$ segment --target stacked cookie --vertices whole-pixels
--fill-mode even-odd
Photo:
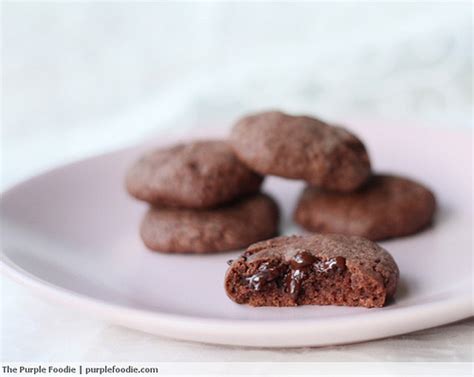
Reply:
[[[409,235],[422,229],[430,223],[435,209],[434,195],[422,185],[406,178],[383,174],[372,174],[368,153],[361,140],[346,130],[307,116],[292,116],[276,111],[243,117],[232,129],[229,141],[220,140],[191,142],[153,151],[142,157],[128,172],[126,183],[129,193],[138,199],[148,202],[151,206],[141,225],[141,235],[148,248],[166,252],[212,252],[238,249],[276,234],[278,225],[278,207],[272,198],[259,192],[264,175],[272,175],[306,181],[308,185],[301,194],[294,216],[294,221],[307,230],[319,233],[337,233],[360,236],[373,240]]]
[[[350,192],[361,186],[370,177],[370,163],[367,152],[362,142],[352,134],[340,127],[335,127],[313,118],[305,116],[292,116],[279,112],[273,111],[244,117],[233,127],[230,138],[232,146],[239,159],[256,172],[265,175],[274,175],[286,178],[303,180],[314,186],[339,192]]]
[[[277,234],[279,214],[277,205],[272,198],[259,192],[263,177],[251,170],[238,159],[226,141],[197,141],[168,148],[151,151],[133,165],[126,176],[126,186],[129,193],[136,198],[149,203],[150,207],[141,224],[140,233],[145,244],[152,250],[181,253],[188,252],[202,253],[240,249],[258,241],[269,238]]]
[[[406,178],[383,174],[372,173],[367,151],[363,143],[357,137],[341,127],[332,126],[316,119],[304,116],[291,116],[278,112],[268,112],[242,118],[234,127],[231,134],[231,144],[236,154],[247,166],[261,174],[268,174],[307,181],[308,186],[302,193],[294,214],[294,221],[309,231],[320,233],[339,233],[360,236],[373,240],[378,240],[408,235],[423,229],[430,223],[435,209],[434,195],[422,185]]]

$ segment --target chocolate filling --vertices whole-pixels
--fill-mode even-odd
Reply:
[[[244,278],[247,283],[249,288],[256,291],[263,291],[270,283],[275,281],[278,287],[282,288],[284,292],[289,293],[293,300],[296,302],[301,293],[305,281],[311,274],[322,274],[327,275],[331,273],[343,272],[346,268],[346,259],[340,256],[324,260],[316,257],[308,251],[303,250],[299,252],[287,263],[278,262],[278,264],[267,262],[261,264],[256,273]]]
[[[263,290],[268,283],[282,276],[282,274],[286,273],[286,268],[284,265],[274,266],[272,267],[270,263],[263,263],[259,268],[257,272],[250,276],[244,279],[248,282],[249,287],[254,290],[259,291]]]

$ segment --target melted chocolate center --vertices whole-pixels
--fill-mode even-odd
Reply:
[[[308,273],[310,272],[312,265],[318,262],[318,260],[315,256],[310,253],[306,251],[301,251],[296,254],[290,261],[290,272],[287,276],[286,281],[287,290],[295,301],[296,301],[301,291],[303,281]]]
[[[346,267],[346,260],[342,257],[337,257],[326,260],[322,260],[316,257],[308,251],[303,250],[294,255],[290,261],[288,266],[284,264],[275,266],[267,262],[260,265],[258,271],[246,279],[250,288],[257,291],[262,291],[267,284],[285,275],[284,282],[284,290],[290,294],[295,302],[301,293],[303,282],[311,272],[320,273],[327,273],[335,271],[344,271]]]
[[[267,283],[272,281],[281,276],[285,269],[284,265],[276,266],[272,266],[268,263],[264,263],[259,267],[258,272],[245,279],[248,281],[249,287],[257,291],[261,291]]]

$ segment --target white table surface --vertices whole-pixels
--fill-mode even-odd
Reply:
[[[47,168],[133,142],[156,130],[165,130],[175,124],[189,125],[212,116],[233,118],[255,108],[281,107],[289,111],[315,113],[331,119],[345,118],[356,113],[390,119],[398,117],[446,126],[471,126],[472,106],[472,70],[470,5],[421,4],[344,5],[342,23],[340,6],[308,4],[297,7],[278,4],[271,6],[273,24],[261,23],[262,16],[270,14],[265,6],[209,3],[198,5],[157,4],[152,5],[124,3],[113,5],[86,2],[72,5],[31,3],[7,4],[4,10],[3,67],[4,115],[3,120],[1,189]],[[90,318],[37,297],[33,292],[1,276],[1,360],[6,361],[368,361],[472,361],[474,320],[470,319],[454,324],[387,339],[351,345],[277,350],[215,346],[175,341],[130,330]],[[135,110],[124,114],[123,110],[131,107]],[[289,27],[280,28],[282,22]]]

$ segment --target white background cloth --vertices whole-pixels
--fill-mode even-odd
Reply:
[[[308,112],[334,120],[351,118],[400,120],[401,133],[413,122],[428,127],[472,127],[472,20],[470,3],[317,3],[121,3],[2,3],[2,188],[39,171],[72,160],[135,142],[152,132],[163,132],[177,124],[184,128],[215,119],[232,119],[247,111],[272,107],[295,112]],[[1,360],[47,361],[347,361],[472,361],[473,349],[473,320],[407,335],[355,345],[285,350],[247,349],[186,343],[157,337],[118,327],[80,315],[37,298],[24,288],[2,277],[1,324]]]

